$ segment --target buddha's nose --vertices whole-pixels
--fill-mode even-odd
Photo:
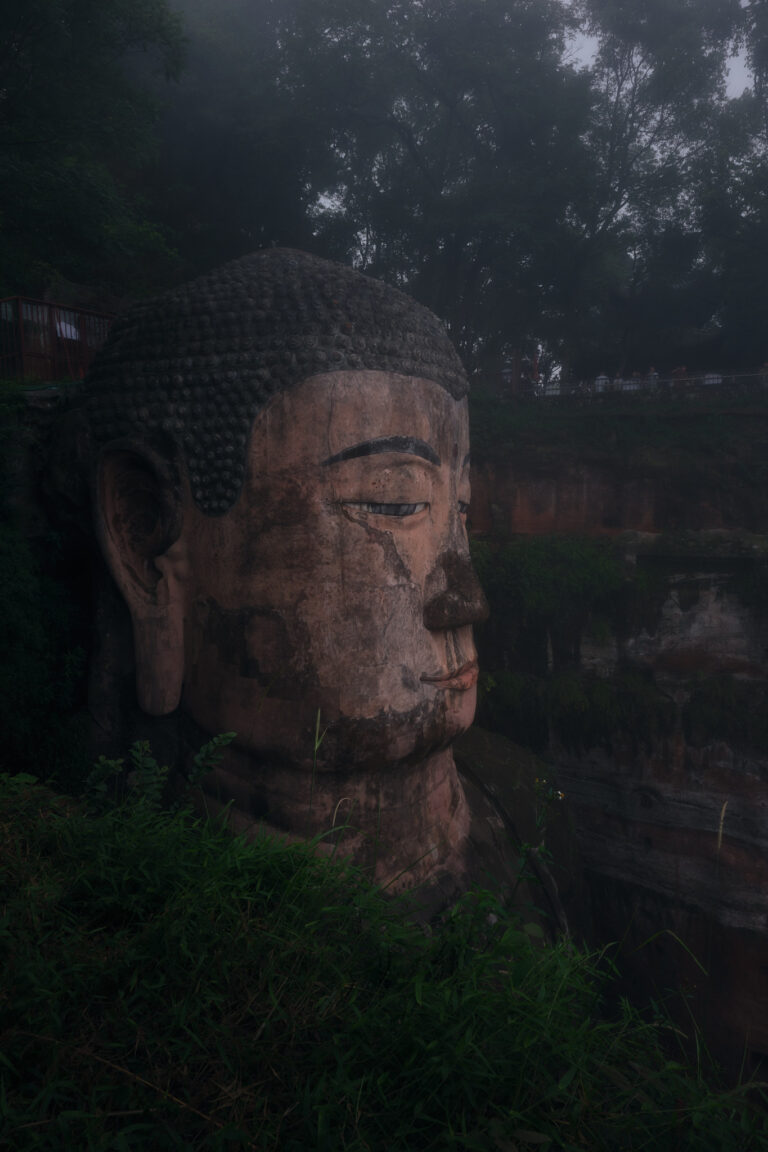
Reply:
[[[423,615],[425,626],[431,630],[448,630],[484,621],[489,615],[488,605],[468,554],[461,554],[455,551],[446,551],[440,555],[434,567],[427,577],[425,588],[425,601]]]

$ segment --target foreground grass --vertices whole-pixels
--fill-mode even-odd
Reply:
[[[662,1052],[658,1027],[642,1021],[627,1004],[612,1021],[601,1014],[598,962],[568,946],[542,947],[481,893],[463,902],[431,936],[408,923],[402,910],[342,865],[266,838],[249,844],[215,824],[163,811],[144,798],[95,815],[23,778],[0,777],[0,1146],[16,1149],[259,1149],[393,1152],[429,1149],[714,1150],[768,1148],[767,1116],[747,1103],[743,1092],[718,1093]]]

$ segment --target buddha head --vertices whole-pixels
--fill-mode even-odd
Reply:
[[[235,824],[305,837],[335,826],[353,860],[373,863],[380,879],[406,868],[411,882],[456,854],[467,831],[467,813],[449,745],[473,720],[478,672],[471,627],[487,613],[468,552],[469,455],[466,377],[438,319],[397,290],[346,268],[302,253],[275,249],[248,256],[152,301],[139,303],[117,321],[84,386],[96,533],[107,568],[130,617],[136,702],[141,716],[173,718],[197,737],[235,731],[226,759],[204,786],[208,804],[229,804]]]

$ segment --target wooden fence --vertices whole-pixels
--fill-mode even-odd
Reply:
[[[105,341],[114,315],[16,296],[0,299],[0,379],[13,379],[54,381],[81,379],[94,356]]]

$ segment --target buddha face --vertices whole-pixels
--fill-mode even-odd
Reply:
[[[445,746],[470,725],[475,712],[477,668],[471,625],[486,616],[485,602],[470,564],[465,523],[470,495],[467,406],[432,381],[367,370],[316,376],[274,398],[255,420],[250,440],[247,478],[237,504],[222,517],[205,517],[186,494],[182,531],[171,563],[184,615],[182,709],[208,732],[236,731],[236,745],[279,763],[343,772],[416,761]],[[314,748],[317,712],[326,735],[317,753]]]

